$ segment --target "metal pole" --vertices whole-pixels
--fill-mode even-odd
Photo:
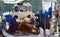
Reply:
[[[3,2],[4,1],[0,0],[1,4],[1,9],[0,13],[1,15],[0,14],[1,18],[2,20],[3,12],[4,12],[3,7]]]
[[[2,25],[3,27],[2,20],[3,13],[4,11],[3,6],[3,2],[4,1],[0,0],[1,4],[1,10],[0,15],[1,13],[0,17],[1,15],[1,20],[0,24],[1,22],[0,28],[2,29],[3,28]]]

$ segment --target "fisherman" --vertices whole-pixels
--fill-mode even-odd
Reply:
[[[29,23],[33,25],[37,24],[36,23],[35,17],[30,15],[28,15],[27,18],[29,18]]]
[[[8,32],[11,33],[16,31],[17,29],[18,31],[19,22],[17,21],[18,17],[16,14],[12,19],[11,22],[13,19],[13,23],[9,28]]]
[[[17,30],[20,23],[20,20],[16,14],[14,17],[15,22],[14,25],[16,29],[17,27]]]
[[[31,15],[29,15],[25,18],[23,19],[26,20],[29,24],[30,21]]]

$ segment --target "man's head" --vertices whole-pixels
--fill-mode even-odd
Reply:
[[[29,18],[32,16],[30,15],[26,16]]]
[[[16,19],[19,17],[16,15],[13,17]]]

